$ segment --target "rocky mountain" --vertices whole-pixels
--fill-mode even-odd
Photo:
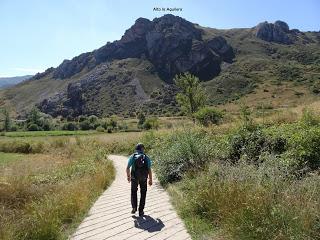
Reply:
[[[297,41],[297,40],[301,35],[305,36],[303,38],[305,42],[305,43],[309,43],[313,41],[311,38],[307,37],[297,29],[294,29],[290,30],[288,24],[282,21],[276,21],[275,23],[271,23],[265,22],[259,24],[256,28],[256,36],[261,39],[270,42],[274,42],[282,44],[292,44]]]
[[[12,86],[13,86],[23,81],[32,77],[32,75],[26,75],[24,76],[8,77],[0,77],[0,89],[2,88],[6,88]]]
[[[263,22],[252,28],[221,30],[210,28],[205,28],[173,15],[165,15],[152,21],[144,18],[137,19],[133,26],[125,32],[121,39],[105,45],[91,52],[84,53],[70,60],[64,60],[57,68],[49,68],[45,72],[37,74],[31,79],[1,93],[3,103],[12,105],[21,116],[35,103],[41,110],[54,116],[72,117],[93,114],[103,116],[118,114],[127,116],[132,115],[141,108],[152,114],[170,114],[179,112],[174,97],[177,91],[173,81],[175,75],[184,72],[189,72],[199,77],[206,88],[211,104],[221,104],[235,100],[242,96],[251,93],[262,84],[269,83],[276,86],[281,81],[295,82],[303,85],[315,94],[319,80],[320,38],[320,32],[301,32],[297,30],[290,30],[288,25],[280,20],[273,23]],[[308,72],[303,70],[308,65]]]
[[[219,74],[220,70],[220,65],[222,61],[231,62],[234,57],[233,49],[229,46],[224,38],[220,36],[204,41],[202,38],[202,31],[193,24],[179,17],[171,15],[166,15],[152,21],[142,18],[137,19],[134,25],[129,29],[125,33],[121,40],[110,43],[92,52],[82,54],[71,60],[64,60],[62,64],[55,69],[49,69],[46,73],[35,76],[35,79],[39,79],[47,74],[52,73],[53,78],[58,79],[64,79],[69,78],[80,72],[85,68],[91,70],[102,63],[129,58],[143,58],[151,62],[163,80],[167,82],[171,82],[173,77],[178,73],[188,71],[196,75],[205,80],[211,79]]]

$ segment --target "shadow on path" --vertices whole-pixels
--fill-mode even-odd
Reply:
[[[151,216],[145,215],[141,217],[131,216],[135,219],[134,222],[134,226],[137,228],[142,229],[146,231],[151,232],[161,231],[161,229],[165,226],[161,219],[157,218],[157,219],[152,218]]]

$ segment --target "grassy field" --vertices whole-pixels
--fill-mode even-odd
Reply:
[[[20,139],[5,138],[0,143],[0,177],[0,239],[65,239],[80,222],[93,202],[100,194],[105,189],[110,185],[114,177],[114,171],[112,163],[107,159],[107,154],[113,149],[108,149],[108,145],[86,137],[87,136],[53,137],[48,136],[45,143],[38,137],[31,137]]]
[[[62,130],[59,130],[55,131],[32,131],[14,132],[8,132],[4,134],[4,136],[9,137],[34,137],[53,136],[65,136],[84,135],[97,134],[100,132],[94,131],[72,131]]]
[[[174,205],[194,239],[320,239],[319,221],[320,217],[320,181],[319,176],[320,160],[320,118],[317,111],[307,110],[298,106],[289,110],[281,111],[269,108],[262,117],[257,109],[252,107],[252,113],[245,122],[240,113],[227,116],[221,125],[204,128],[180,118],[162,118],[161,123],[163,127],[156,131],[140,132],[125,132],[61,136],[39,135],[0,137],[0,239],[66,239],[83,218],[92,203],[103,190],[111,183],[114,176],[114,170],[106,155],[112,153],[127,155],[132,152],[136,143],[142,141],[153,160],[157,177],[170,193]],[[317,102],[308,107],[318,108]],[[135,124],[135,120],[129,120],[131,124]]]
[[[3,165],[10,163],[8,164],[10,164],[17,160],[22,159],[23,157],[23,155],[21,154],[10,153],[6,153],[0,152],[0,166]]]

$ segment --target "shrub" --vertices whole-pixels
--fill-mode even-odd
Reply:
[[[87,120],[80,122],[80,124],[79,125],[81,130],[90,130],[92,127],[89,121]]]
[[[78,130],[78,127],[76,123],[72,122],[68,122],[64,124],[62,128],[64,130],[73,131]]]
[[[80,115],[79,117],[78,115],[78,120],[79,122],[83,122],[83,121],[87,120],[87,117],[82,115]]]
[[[241,128],[230,134],[228,137],[226,148],[226,158],[231,161],[236,162],[242,159],[248,162],[255,163],[260,163],[261,161],[260,157],[265,153],[278,154],[282,153],[286,150],[286,146],[287,142],[285,138],[277,137],[273,138],[264,133],[261,129],[250,131],[245,128]]]
[[[105,130],[102,126],[98,126],[96,129],[96,131],[100,132],[104,132]]]
[[[154,118],[156,117],[152,118],[148,118],[145,122],[144,121],[143,128],[147,130],[154,129],[158,129],[159,127],[159,122],[158,118]]]
[[[30,124],[27,129],[29,130],[27,131],[41,131],[42,129],[36,124]]]
[[[206,107],[199,110],[199,111],[194,114],[194,116],[199,123],[205,126],[208,126],[212,124],[218,124],[221,120],[223,116],[222,112],[216,109]]]
[[[92,115],[88,117],[88,119],[90,123],[96,123],[98,121],[98,117],[94,115]]]
[[[69,143],[70,143],[70,139],[68,138],[60,137],[62,138],[56,138],[50,142],[50,147],[55,148],[66,148]]]
[[[286,65],[282,65],[277,69],[277,73],[279,80],[290,81],[297,81],[300,77],[301,79],[301,70],[298,68],[294,66]]]
[[[49,131],[53,129],[51,122],[47,119],[44,119],[42,122],[42,129],[45,131]]]
[[[111,116],[113,117],[106,119],[108,120],[102,121],[100,125],[105,129],[111,128],[113,130],[117,127],[118,123],[117,120],[117,116]]]
[[[114,115],[110,117],[112,118],[109,119],[109,124],[108,125],[112,127],[114,130],[116,128],[118,123],[117,122],[117,116]]]
[[[124,131],[128,130],[128,124],[127,123],[123,121],[123,123],[122,121],[119,125],[118,123],[118,129]]]
[[[312,110],[308,109],[304,109],[303,112],[300,122],[305,125],[310,126],[320,125],[320,117],[313,112]]]
[[[155,167],[159,181],[163,184],[180,180],[187,171],[196,171],[203,168],[209,157],[210,153],[209,141],[203,134],[199,132],[185,131],[177,132],[173,134],[163,138],[157,142],[152,151],[152,155],[155,161]],[[151,142],[155,141],[155,139],[149,139],[144,142]]]
[[[246,105],[241,105],[240,108],[240,119],[242,122],[243,127],[249,130],[253,130],[257,127],[256,126],[253,120],[252,114],[252,110]]]
[[[17,140],[13,141],[8,141],[0,142],[0,152],[13,153],[23,153],[27,154],[32,153],[40,153],[45,151],[46,149],[46,145],[42,142],[37,141],[37,142],[21,140]]]
[[[19,128],[15,125],[12,125],[10,130],[13,131],[17,131],[18,129]]]
[[[49,115],[41,112],[35,107],[28,113],[26,122],[27,126],[27,129],[29,129],[32,124],[31,130],[28,131],[35,131],[44,130],[48,131],[52,129],[52,117]],[[38,129],[34,126],[37,125],[38,127]]]
[[[165,125],[166,128],[169,129],[173,128],[173,123],[171,122],[167,122]]]
[[[144,113],[143,112],[139,112],[137,115],[138,121],[138,127],[143,125],[145,123],[146,119],[146,117]]]
[[[311,171],[315,170],[320,169],[320,127],[311,127],[306,129],[307,128],[298,129],[290,135],[289,140],[290,148],[287,152],[283,154],[284,161],[290,166],[293,167],[293,171],[298,174],[302,174]]]

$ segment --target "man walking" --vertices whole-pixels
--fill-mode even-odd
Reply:
[[[131,182],[131,195],[132,215],[137,211],[137,196],[138,184],[140,187],[140,195],[139,212],[139,216],[144,216],[144,209],[146,197],[147,187],[147,180],[149,177],[149,186],[153,185],[152,184],[152,180],[151,161],[149,157],[144,153],[144,146],[142,143],[138,143],[135,148],[136,152],[130,156],[128,160],[128,164],[126,169],[127,177],[128,182]],[[131,167],[131,172],[130,170]]]

